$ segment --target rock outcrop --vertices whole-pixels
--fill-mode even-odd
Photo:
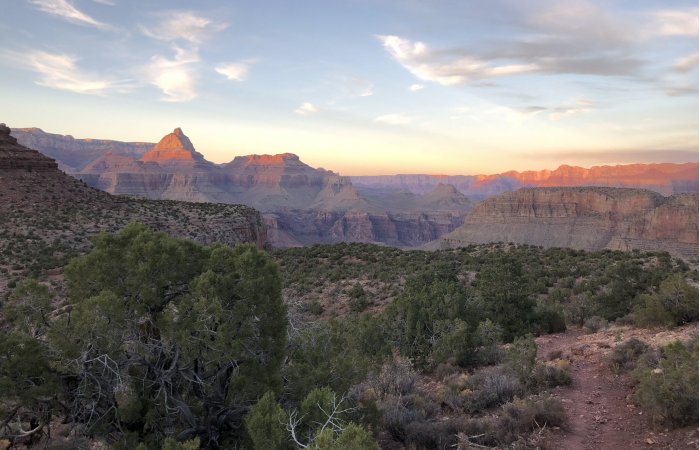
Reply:
[[[58,171],[58,164],[52,159],[48,158],[37,151],[23,147],[17,143],[17,139],[11,135],[11,130],[3,122],[0,126],[0,169],[6,176],[12,174],[36,172],[47,172]]]
[[[13,128],[11,132],[20,144],[31,149],[35,149],[57,161],[61,169],[70,172],[80,171],[85,165],[110,152],[115,155],[127,156],[133,158],[139,158],[154,146],[154,143],[136,142],[126,142],[98,139],[76,139],[68,135],[47,133],[39,128]]]
[[[686,235],[680,245],[684,246],[693,232],[697,243],[697,218],[694,231],[686,226],[694,197],[674,197],[670,200],[661,196],[682,192],[698,192],[698,164],[639,164],[585,168],[564,166],[552,171],[507,172],[495,175],[461,176],[402,175],[390,177],[344,177],[331,171],[310,167],[293,154],[237,156],[227,164],[212,164],[202,156],[181,129],[176,129],[141,154],[128,154],[123,150],[101,153],[74,175],[89,185],[111,193],[150,198],[249,205],[263,212],[271,242],[278,247],[349,241],[374,242],[403,247],[420,246],[458,228],[474,206],[466,194],[478,198],[515,190],[523,186],[564,186],[595,185],[623,187],[644,187],[661,193],[647,199],[657,214],[643,219],[614,210],[624,204],[633,205],[632,197],[617,193],[604,203],[599,197],[583,188],[581,196],[570,191],[557,200],[555,191],[534,194],[532,199],[521,198],[527,190],[498,197],[480,205],[469,218],[470,239],[478,241],[503,240],[585,248],[635,248],[662,249]],[[512,205],[537,212],[536,221]],[[458,242],[461,231],[449,239]],[[79,141],[66,136],[64,142]],[[679,222],[686,230],[677,229]]]
[[[501,241],[553,247],[568,247],[591,250],[606,249],[638,249],[652,251],[665,251],[689,259],[698,257],[698,194],[682,194],[665,197],[649,190],[619,188],[581,187],[577,188],[525,188],[490,198],[477,205],[461,227],[440,239],[440,246],[459,246],[471,243],[484,243]]]
[[[562,187],[595,186],[641,188],[658,192],[664,195],[691,192],[698,193],[698,163],[687,163],[681,164],[662,163],[658,164],[634,164],[610,166],[595,166],[588,169],[574,166],[563,165],[554,170],[528,171],[521,172],[513,171],[490,175],[458,176],[430,175],[408,175],[351,177],[353,181],[360,189],[369,188],[388,190],[404,189],[419,194],[428,192],[440,183],[448,183],[453,185],[461,192],[471,198],[481,199],[523,187]]]
[[[271,242],[277,247],[349,241],[360,242],[376,242],[400,246],[417,246],[435,239],[459,226],[472,203],[452,186],[442,184],[423,196],[410,194],[401,198],[395,195],[365,195],[357,191],[350,179],[328,170],[312,168],[293,154],[237,156],[229,163],[218,165],[206,161],[183,132],[178,127],[138,159],[119,154],[107,153],[88,164],[76,176],[90,185],[111,193],[157,199],[171,199],[201,202],[238,203],[248,205],[264,212]]]
[[[200,204],[172,201],[158,201],[114,196],[91,187],[59,170],[55,161],[40,153],[20,145],[4,124],[0,124],[0,230],[4,236],[19,232],[42,238],[50,243],[66,240],[65,247],[85,249],[90,245],[89,238],[100,231],[115,231],[132,221],[139,221],[154,229],[164,231],[174,236],[192,239],[203,244],[223,243],[232,245],[243,242],[255,243],[260,248],[270,247],[261,215],[257,210],[241,205],[220,205]]]

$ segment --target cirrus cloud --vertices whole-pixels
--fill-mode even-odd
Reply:
[[[30,3],[42,11],[76,24],[95,27],[101,29],[108,29],[112,27],[105,23],[101,22],[76,8],[70,0],[30,0]]]
[[[315,105],[309,102],[303,102],[298,108],[294,110],[295,113],[299,115],[308,115],[313,114],[319,112],[319,108]]]
[[[0,56],[5,60],[36,73],[40,76],[36,84],[50,88],[84,94],[103,95],[115,92],[125,92],[131,90],[133,86],[130,80],[120,80],[110,76],[93,73],[78,66],[79,59],[72,55],[60,53],[53,53],[37,50],[32,50],[21,52],[2,52]]]
[[[242,61],[244,62],[230,63],[224,63],[219,65],[215,67],[215,71],[230,80],[235,81],[243,81],[247,79],[249,74],[250,69],[252,62],[248,61]]]

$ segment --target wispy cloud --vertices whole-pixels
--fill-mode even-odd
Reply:
[[[445,85],[453,85],[464,84],[481,80],[486,78],[527,73],[537,71],[538,67],[532,64],[500,64],[480,59],[476,57],[468,56],[449,55],[442,51],[435,51],[429,48],[425,43],[418,41],[414,42],[398,36],[389,35],[378,37],[389,54],[400,64],[415,76],[423,80],[436,82]]]
[[[140,25],[140,29],[144,34],[154,39],[167,42],[175,42],[182,41],[191,45],[198,47],[202,44],[214,34],[228,28],[228,23],[216,21],[191,11],[168,11],[160,14],[159,20],[155,23],[149,26]]]
[[[697,8],[683,9],[672,9],[660,10],[652,13],[652,17],[655,22],[656,28],[653,30],[661,36],[683,36],[697,39],[699,22],[698,17],[699,12]]]
[[[511,33],[505,38],[486,38],[446,47],[437,46],[395,35],[383,35],[377,36],[383,47],[394,60],[419,79],[446,85],[480,85],[498,77],[539,74],[558,75],[578,74],[605,77],[629,77],[648,82],[653,78],[653,71],[646,69],[652,66],[647,44],[652,40],[673,37],[688,37],[697,39],[698,27],[698,9],[671,9],[641,13],[625,13],[604,8],[598,3],[582,0],[578,1],[545,2],[541,7],[516,9],[517,13],[508,19]]]
[[[230,63],[225,63],[218,65],[215,69],[216,72],[224,76],[228,79],[234,81],[243,81],[247,79],[249,74],[250,68],[253,62],[249,61],[242,61],[244,62]]]
[[[552,120],[557,121],[567,117],[581,114],[592,111],[594,109],[595,103],[590,100],[584,99],[575,102],[574,104],[561,106],[550,109],[551,112],[548,117]]]
[[[107,29],[111,28],[109,25],[99,21],[87,14],[81,11],[74,6],[70,0],[30,0],[31,5],[32,4],[42,11],[56,16],[76,24],[95,27],[101,29]]]
[[[214,34],[227,28],[229,24],[208,18],[192,11],[167,11],[159,14],[156,22],[148,26],[141,25],[140,29],[147,36],[157,40],[169,43],[175,54],[174,58],[169,58],[162,56],[154,56],[147,70],[151,83],[160,89],[164,95],[161,100],[171,102],[180,102],[189,101],[197,97],[197,89],[198,65],[200,61],[199,52],[201,45]]]
[[[674,65],[675,70],[681,72],[688,72],[698,66],[699,57],[698,52],[694,54],[688,55],[684,57],[677,59]]]
[[[154,56],[148,70],[150,77],[151,83],[156,86],[162,91],[164,95],[160,100],[171,102],[180,102],[189,101],[197,97],[196,86],[196,70],[195,65],[199,60],[198,53],[177,47],[175,49],[176,53],[174,58],[170,59],[160,56]]]
[[[306,103],[301,104],[298,108],[294,110],[295,113],[301,115],[308,115],[313,114],[319,112],[319,108],[313,104],[309,102],[304,102]]]
[[[55,89],[64,90],[84,94],[104,95],[113,92],[125,92],[133,88],[129,80],[118,80],[113,77],[95,74],[82,69],[77,65],[78,59],[71,55],[34,50],[20,53],[2,53],[0,56],[4,59],[39,74],[40,78],[35,82],[39,85]]]
[[[665,94],[671,97],[688,96],[698,96],[698,84],[686,84],[684,85],[678,85],[666,87]]]
[[[410,91],[412,92],[416,92],[424,89],[425,86],[422,84],[412,84],[409,88]]]
[[[375,118],[373,122],[394,125],[406,125],[412,123],[415,119],[404,114],[398,113],[389,114],[381,115]]]

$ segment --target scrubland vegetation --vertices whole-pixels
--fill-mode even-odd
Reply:
[[[97,236],[89,253],[71,260],[65,270],[65,286],[49,287],[40,268],[19,279],[2,305],[3,332],[0,336],[0,438],[23,443],[40,442],[56,422],[61,422],[75,449],[97,440],[116,448],[163,449],[231,448],[270,449],[359,449],[394,448],[435,449],[483,447],[528,448],[537,445],[536,436],[544,427],[568,427],[564,408],[549,390],[571,382],[565,360],[537,361],[534,336],[582,326],[592,331],[617,323],[648,327],[675,325],[698,321],[697,271],[664,253],[590,252],[497,244],[433,252],[409,251],[364,244],[344,244],[284,250],[268,254],[248,245],[205,247],[150,231],[141,225],[130,225],[118,234]],[[631,375],[637,385],[635,399],[660,426],[680,426],[697,422],[697,340],[654,349],[635,341],[619,344],[609,362],[613,370]],[[8,244],[4,246],[6,265],[21,251]]]

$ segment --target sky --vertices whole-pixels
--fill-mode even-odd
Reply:
[[[295,153],[308,164],[352,175],[411,173],[471,174],[555,168],[562,164],[583,165],[698,161],[698,2],[689,1],[607,0],[321,0],[317,1],[141,0],[10,0],[2,3],[0,30],[0,120],[12,127],[38,127],[48,132],[90,138],[153,142],[180,126],[207,159],[219,163],[247,154]]]

